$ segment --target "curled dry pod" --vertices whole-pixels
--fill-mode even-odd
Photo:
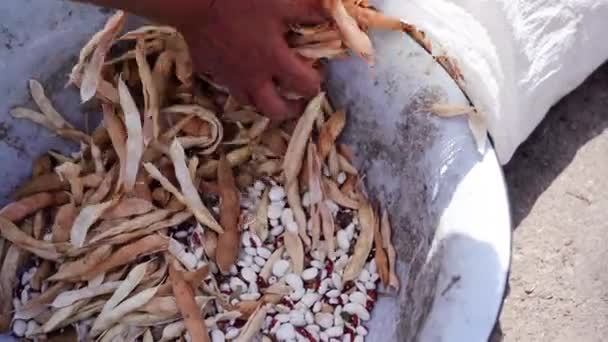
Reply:
[[[370,203],[366,201],[366,202],[362,204],[359,210],[359,219],[361,230],[355,246],[354,252],[351,260],[344,270],[343,279],[344,282],[357,279],[364,267],[367,259],[372,248],[374,236],[375,215],[372,207]]]
[[[216,261],[220,270],[224,273],[229,272],[230,267],[234,264],[238,256],[240,244],[240,234],[238,225],[240,210],[240,198],[238,188],[237,188],[233,172],[227,160],[225,155],[222,155],[219,162],[217,176],[221,201],[220,206],[220,223],[225,232],[218,235],[218,248],[216,252]]]
[[[346,120],[346,115],[344,110],[338,110],[325,122],[319,134],[319,144],[318,153],[319,157],[323,162],[327,157],[332,147],[334,147],[336,140],[341,133],[345,126]]]
[[[396,273],[396,254],[395,249],[391,241],[392,228],[387,210],[385,209],[382,214],[381,226],[382,242],[383,246],[386,251],[389,267],[389,280],[388,285],[394,289],[394,290],[398,290],[400,286],[400,282],[398,277]]]
[[[20,200],[13,202],[0,209],[0,216],[13,222],[17,222],[42,209],[65,204],[69,201],[69,195],[63,192],[44,192],[20,199]]]
[[[254,338],[264,326],[264,323],[268,310],[265,306],[260,305],[251,316],[245,325],[242,329],[241,332],[235,341],[238,342],[245,342],[252,341]]]
[[[268,237],[268,222],[267,215],[269,204],[269,189],[265,189],[260,200],[256,209],[256,213],[254,218],[254,222],[250,226],[256,235],[263,241]]]
[[[192,287],[185,280],[181,271],[177,269],[175,264],[173,263],[169,269],[170,278],[175,298],[180,311],[184,319],[185,325],[193,341],[209,341],[209,336],[206,325],[200,313],[200,309],[195,300]]]
[[[62,255],[57,250],[56,245],[52,243],[35,239],[25,232],[17,227],[14,223],[0,216],[0,235],[15,245],[36,255],[45,260],[58,261]]]
[[[350,15],[345,8],[342,0],[328,0],[329,5],[328,10],[336,23],[341,33],[344,40],[344,43],[358,54],[371,65],[374,61],[374,50],[371,41],[365,32],[363,32],[356,21]]]
[[[374,229],[374,237],[375,257],[378,273],[382,282],[387,287],[389,283],[389,262],[386,251],[383,244],[383,239],[380,228],[381,223],[380,218],[377,214],[375,218]]]

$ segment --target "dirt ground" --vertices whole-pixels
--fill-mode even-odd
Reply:
[[[493,341],[606,341],[608,334],[608,63],[593,74],[581,87],[557,104],[529,140],[519,150],[516,156],[505,168],[514,221],[514,242],[510,286]]]

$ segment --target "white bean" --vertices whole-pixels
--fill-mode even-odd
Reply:
[[[365,305],[367,302],[368,298],[366,294],[362,292],[358,291],[350,294],[349,299],[350,303],[351,302],[365,306]]]
[[[329,298],[336,298],[340,297],[342,291],[335,289],[326,293],[325,296]]]
[[[276,332],[276,335],[277,339],[284,341],[286,340],[290,340],[296,338],[296,332],[293,325],[289,323],[283,323]]]
[[[304,312],[299,310],[295,310],[290,312],[290,323],[296,327],[303,327],[307,325],[307,323],[305,317]]]
[[[363,326],[361,325],[356,328],[356,332],[358,335],[365,336],[368,334],[368,330]]]
[[[336,327],[332,327],[326,330],[325,333],[326,333],[328,337],[339,337],[343,335],[343,326],[338,326]]]
[[[211,338],[212,342],[223,342],[225,341],[225,337],[223,332],[221,330],[215,329],[211,331]]]
[[[350,240],[349,235],[347,231],[343,229],[344,230],[339,230],[337,233],[337,239],[338,245],[340,249],[347,250],[350,248]]]
[[[317,313],[321,310],[322,306],[322,302],[318,301],[313,305],[312,309],[313,313]]]
[[[257,256],[257,249],[253,247],[246,247],[244,250],[246,254],[253,257]]]
[[[240,299],[243,301],[254,301],[260,298],[261,297],[260,293],[246,293],[240,295]]]
[[[295,290],[301,289],[304,286],[302,278],[298,275],[294,273],[289,273],[285,278],[286,283]]]
[[[286,224],[286,227],[287,231],[294,233],[297,233],[298,231],[298,226],[296,222],[292,221]]]
[[[313,267],[303,270],[302,277],[305,281],[311,280],[317,277],[318,273],[319,272],[317,268]]]
[[[262,258],[267,259],[271,256],[272,252],[267,248],[263,247],[258,247],[257,250],[257,255]]]
[[[277,277],[283,277],[287,271],[289,267],[290,266],[289,261],[285,260],[281,259],[283,260],[279,260],[273,264],[272,271],[273,274]]]
[[[250,233],[247,231],[246,231],[242,234],[241,238],[241,242],[243,246],[247,247],[251,247]]]
[[[225,336],[226,339],[229,340],[236,338],[239,334],[239,329],[231,327],[232,328],[228,328],[228,329]]]
[[[277,314],[275,317],[276,320],[280,323],[284,323],[289,322],[290,318],[290,315],[288,314]]]
[[[291,208],[284,208],[281,214],[281,221],[283,225],[285,225],[289,223],[294,221],[294,217],[293,212]]]
[[[261,192],[261,191],[265,190],[266,186],[261,180],[256,180],[254,183],[254,189]]]
[[[316,304],[320,298],[321,297],[318,293],[310,292],[308,293],[307,293],[302,297],[301,302],[302,303],[307,307],[309,308]]]
[[[314,324],[314,316],[311,311],[306,310],[305,313],[305,319],[308,325]]]
[[[343,310],[348,313],[357,315],[361,320],[366,321],[370,319],[370,314],[364,306],[360,304],[354,303],[349,303],[345,305],[344,306]]]
[[[256,256],[254,259],[255,264],[259,265],[258,266],[262,267],[266,264],[266,260],[263,258],[259,256]]]
[[[269,196],[270,200],[274,202],[282,200],[284,197],[285,199],[285,191],[283,187],[279,186],[273,186],[270,190],[269,192]]]
[[[244,281],[237,277],[232,277],[230,280],[230,287],[233,292],[239,291],[239,290],[243,291],[248,288],[246,283]]]
[[[279,225],[271,229],[270,234],[275,237],[283,233],[284,229],[285,228],[281,225]]]
[[[337,177],[336,179],[339,185],[343,185],[347,178],[347,176],[345,172],[340,172]]]
[[[241,271],[241,277],[246,281],[250,283],[252,282],[256,282],[257,280],[257,274],[250,268],[243,268]]]
[[[298,288],[300,289],[297,289],[290,294],[290,298],[294,301],[298,301],[305,295],[305,291],[307,291],[303,288]]]
[[[324,268],[324,267],[323,263],[318,260],[313,260],[310,262],[311,266],[312,266],[318,269],[320,269]]]
[[[268,208],[267,217],[270,219],[279,219],[283,210],[283,207],[276,205],[273,202]]]
[[[334,272],[335,273],[332,273],[331,279],[334,287],[339,290],[341,291],[343,287],[343,285],[341,277],[339,274]]]
[[[333,320],[334,322],[333,315],[330,313],[325,313],[321,312],[316,314],[315,315],[315,323],[325,329],[329,328],[333,326]]]
[[[27,328],[27,324],[25,321],[21,320],[15,320],[13,323],[13,327],[12,329],[14,334],[19,337],[23,337],[25,335]]]

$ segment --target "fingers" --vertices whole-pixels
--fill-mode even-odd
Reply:
[[[254,90],[251,96],[256,106],[267,116],[271,119],[276,121],[280,121],[294,117],[300,114],[301,106],[299,101],[289,101],[281,97],[274,83],[270,79],[260,84],[258,88]]]
[[[298,56],[283,42],[283,46],[277,49],[275,53],[275,57],[278,69],[275,75],[275,79],[282,89],[286,89],[304,97],[313,97],[320,91],[321,77],[320,72],[313,68],[311,64],[306,62]]]
[[[325,0],[283,0],[282,5],[284,14],[289,23],[294,24],[316,24],[324,22],[327,18],[327,14],[323,7],[322,2]]]

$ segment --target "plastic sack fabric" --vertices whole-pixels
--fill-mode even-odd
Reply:
[[[605,35],[608,29],[608,0],[409,0],[405,1],[384,1],[384,7],[387,12],[398,16],[417,26],[432,38],[434,55],[446,54],[455,59],[464,77],[464,89],[476,108],[486,117],[488,128],[501,163],[508,162],[517,148],[529,135],[542,119],[551,106],[583,82],[587,76],[608,58],[608,46],[605,42]]]

